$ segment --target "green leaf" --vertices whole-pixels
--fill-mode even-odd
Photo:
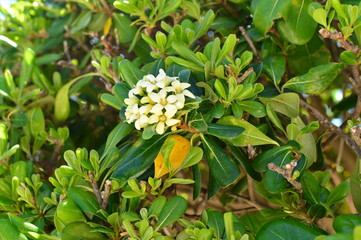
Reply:
[[[294,141],[290,141],[288,144],[268,150],[258,155],[253,161],[253,167],[256,171],[261,172],[262,172],[268,169],[267,164],[273,162],[277,162],[282,159],[286,155],[294,149],[299,151],[300,147],[298,143]]]
[[[343,68],[343,64],[333,62],[315,67],[310,69],[308,73],[300,76],[295,77],[290,80],[283,85],[282,89],[288,88],[300,93],[307,94],[315,94],[315,95],[323,93],[331,83],[341,72]]]
[[[308,13],[308,6],[314,1],[308,0],[294,0],[289,6],[287,14],[287,18],[278,22],[278,30],[282,38],[293,44],[302,45],[308,42],[313,36],[317,27],[317,23],[313,19]]]
[[[262,103],[255,101],[239,101],[234,104],[240,106],[243,110],[249,113],[253,116],[259,118],[264,117],[266,114],[265,107]]]
[[[194,165],[198,163],[203,157],[203,150],[199,147],[192,147],[186,157],[181,164],[179,168],[179,169],[183,169]]]
[[[343,51],[340,55],[340,60],[346,64],[350,65],[354,65],[358,64],[357,57],[355,53],[350,51]]]
[[[77,206],[73,200],[69,199],[66,199],[59,203],[59,204],[56,209],[56,213],[54,217],[55,218],[56,218],[54,222],[57,230],[61,233],[62,231],[66,225],[72,222],[82,221],[86,220],[81,210]]]
[[[166,203],[167,199],[163,196],[160,196],[154,200],[149,209],[149,216],[151,216],[153,215],[158,217],[161,212],[163,208]]]
[[[31,49],[29,48],[24,51],[24,56],[21,68],[21,72],[19,80],[19,91],[21,95],[23,89],[27,84],[28,80],[29,81],[32,71],[34,63],[35,57],[35,52]]]
[[[148,140],[144,140],[143,138],[139,138],[130,148],[127,152],[125,152],[115,168],[114,172],[112,175],[113,178],[134,178],[141,175],[143,173],[152,165],[154,160],[158,154],[159,151],[164,141],[168,134],[164,134],[159,136],[155,136]]]
[[[111,148],[115,147],[120,141],[130,133],[133,128],[133,125],[131,125],[125,122],[121,122],[109,133],[105,146],[104,151],[101,158],[103,159],[109,152]]]
[[[361,225],[361,217],[356,215],[348,214],[343,214],[338,216],[334,219],[333,226],[334,230],[338,233],[353,233],[355,227]]]
[[[45,232],[37,226],[16,215],[8,212],[7,214],[9,219],[11,223],[17,227],[20,231],[25,232],[32,231],[30,232],[43,233]]]
[[[193,185],[193,200],[197,199],[201,191],[202,185],[202,181],[200,169],[199,170],[198,164],[192,166],[192,173],[194,181],[195,181]]]
[[[174,196],[166,202],[159,216],[157,224],[157,229],[161,229],[173,223],[183,216],[187,208],[187,201],[182,197],[178,196]]]
[[[68,93],[71,86],[77,81],[82,78],[84,78],[90,76],[97,76],[100,74],[96,73],[89,73],[78,77],[72,80],[63,86],[57,93],[56,98],[55,96],[54,112],[55,118],[59,121],[63,121],[67,119],[70,113],[70,106]]]
[[[236,126],[234,126],[228,125],[230,126],[216,124],[210,123],[208,123],[207,133],[214,136],[221,138],[233,138],[237,137],[244,132],[244,128]]]
[[[62,233],[61,239],[64,240],[101,240],[106,239],[103,234],[93,231],[92,227],[86,223],[82,222],[75,222],[73,223],[67,224],[63,230]]]
[[[28,118],[30,126],[30,129],[32,136],[36,137],[39,134],[45,131],[45,121],[43,112],[41,108],[40,107],[36,107],[32,109],[26,114],[28,114]]]
[[[230,145],[227,145],[227,147],[232,154],[234,158],[243,168],[247,173],[250,176],[257,181],[261,181],[262,179],[261,175],[257,172],[256,172],[252,166],[252,162],[248,157],[241,149],[241,148]]]
[[[102,102],[118,110],[121,110],[124,105],[119,101],[119,99],[112,95],[107,93],[103,93],[100,98]]]
[[[137,30],[136,26],[132,25],[131,26],[132,21],[129,17],[123,14],[114,13],[112,14],[112,18],[114,25],[115,29],[117,30],[118,38],[120,43],[125,43],[129,42],[133,40],[137,31]]]
[[[312,68],[320,65],[329,63],[331,59],[331,56],[329,51],[325,45],[323,41],[319,40],[321,39],[315,35],[315,37],[306,44],[301,46],[296,46],[292,50],[291,48],[287,57],[287,65],[291,71],[295,76],[305,74]]]
[[[331,191],[327,199],[326,204],[330,205],[337,202],[342,200],[345,198],[346,198],[350,191],[350,186],[349,182],[344,182],[340,184],[335,188]]]
[[[266,239],[269,240],[282,240],[289,239],[296,240],[313,239],[322,233],[320,233],[310,227],[290,219],[279,219],[270,222],[263,226],[257,233],[256,240]]]
[[[218,78],[215,82],[214,86],[216,90],[223,99],[228,99],[227,97],[226,90],[223,85],[221,81]]]
[[[76,33],[81,30],[85,28],[90,22],[92,17],[92,12],[90,11],[84,11],[80,13],[80,14],[75,20],[72,24],[71,32],[72,34]]]
[[[273,81],[276,86],[278,86],[281,80],[286,68],[286,61],[283,55],[270,55],[266,57],[263,62],[262,71],[266,73]]]
[[[327,27],[328,23],[327,25],[327,14],[326,10],[322,8],[317,8],[319,9],[315,9],[312,14],[313,19],[318,23],[325,27]]]
[[[197,66],[201,67],[204,65],[202,61],[197,57],[195,53],[186,46],[177,41],[173,41],[175,42],[172,42],[172,47],[176,52],[179,55],[185,59],[191,62],[196,64]]]
[[[245,130],[240,136],[232,139],[221,139],[229,143],[236,146],[246,146],[249,144],[253,146],[259,145],[272,144],[279,145],[278,143],[267,136],[259,130],[256,127],[244,120],[235,118],[234,116],[228,116],[221,118],[217,123],[217,124],[224,125],[238,126],[244,128]]]
[[[285,132],[285,131],[275,111],[271,105],[270,104],[266,104],[266,109],[267,115],[270,121],[278,128],[282,131]]]
[[[259,97],[260,101],[265,104],[269,104],[274,110],[283,114],[291,118],[295,118],[298,117],[299,113],[299,109],[300,101],[299,96],[295,93],[282,93],[272,98],[269,98]]]
[[[54,53],[47,53],[49,54],[45,54],[40,57],[36,58],[35,63],[39,65],[44,64],[50,64],[61,59],[62,55]]]
[[[128,83],[128,84],[130,87],[134,87],[137,83],[138,81],[142,79],[145,74],[140,70],[130,61],[126,59],[124,60],[122,60],[119,65],[119,69],[123,80]]]
[[[274,23],[273,20],[279,18],[283,17],[290,6],[291,0],[258,0],[254,11],[253,18],[253,22],[258,31],[263,35],[265,35],[268,30],[272,27]]]
[[[316,204],[320,202],[320,197],[321,189],[316,179],[313,175],[308,172],[304,172],[304,173],[301,178],[301,182],[303,189],[302,195],[304,199],[312,204]]]
[[[68,189],[68,194],[69,196],[76,204],[82,211],[93,214],[93,215],[102,216],[97,213],[97,212],[100,208],[98,201],[96,199],[94,194],[86,191],[81,188],[77,187],[72,187]]]
[[[207,12],[202,19],[201,23],[197,25],[195,31],[195,35],[190,43],[190,45],[192,45],[202,36],[207,32],[214,20],[215,16],[213,10],[208,10]]]
[[[317,152],[315,140],[312,134],[313,133],[305,133],[307,134],[303,134],[298,138],[298,142],[302,147],[300,151],[302,153],[306,156],[307,164],[307,168],[313,164],[317,159]],[[292,123],[295,123],[300,131],[305,127],[305,125],[300,117],[296,117],[298,118],[292,119]]]
[[[0,219],[0,240],[8,240],[12,239],[21,240],[27,240],[27,239],[24,234],[23,234],[19,231],[15,225],[11,224],[11,222],[7,220],[3,219]]]
[[[237,165],[233,162],[228,154],[219,146],[210,139],[202,135],[202,142],[205,153],[210,169],[212,175],[221,187],[225,187],[233,183],[240,175],[240,171]]]
[[[223,215],[223,214],[217,211],[209,209],[206,210],[206,211],[208,219],[207,224],[209,227],[214,229],[215,231],[215,236],[218,238],[216,239],[221,239],[225,230]]]
[[[359,181],[355,181],[360,179],[359,177],[361,173],[361,160],[359,159],[357,159],[355,164],[354,169],[352,173],[352,178],[350,182],[350,186],[353,202],[358,212],[361,212],[361,198],[358,196],[361,196],[361,184]]]

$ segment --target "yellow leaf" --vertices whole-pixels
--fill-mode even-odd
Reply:
[[[103,28],[103,32],[104,36],[108,35],[109,32],[111,28],[112,24],[112,18],[108,18]]]
[[[161,153],[158,154],[154,161],[155,167],[155,178],[159,178],[166,174],[171,170],[178,168],[182,163],[190,150],[190,144],[189,140],[179,135],[172,135],[166,138],[172,138],[176,140],[169,157],[169,161],[171,166],[171,169],[167,169],[166,165],[165,164],[164,158]]]

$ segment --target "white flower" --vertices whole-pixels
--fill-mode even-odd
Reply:
[[[125,115],[128,123],[130,123],[136,121],[135,123],[135,127],[139,130],[144,126],[147,126],[148,121],[148,117],[146,115],[150,112],[151,106],[149,105],[141,106],[139,109],[138,104],[134,104],[136,105],[128,106],[125,113]]]
[[[177,109],[177,108],[174,104],[177,100],[176,96],[174,95],[167,96],[167,92],[164,90],[162,90],[158,93],[150,93],[149,96],[150,100],[156,103],[152,108],[150,111],[150,112],[155,113],[157,113],[165,109],[170,112],[174,112],[174,114],[176,113]]]
[[[162,111],[159,111],[151,116],[149,119],[149,124],[157,123],[156,124],[156,132],[159,134],[163,134],[165,131],[165,126],[173,126],[179,123],[181,121],[178,119],[173,119],[171,118],[175,115],[171,112],[166,111],[164,114]]]
[[[191,98],[193,99],[196,97],[188,90],[185,89],[188,88],[191,86],[189,83],[183,83],[178,80],[173,80],[171,84],[173,88],[172,90],[174,91],[176,95],[180,94]]]

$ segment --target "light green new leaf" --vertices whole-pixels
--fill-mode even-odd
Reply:
[[[327,64],[321,65],[313,68],[309,70],[309,72],[303,75],[295,77],[288,81],[282,88],[283,89],[288,88],[300,93],[314,95],[320,94],[324,92],[331,83],[341,72],[343,68],[343,64],[333,62]]]

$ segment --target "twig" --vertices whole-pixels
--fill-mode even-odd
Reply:
[[[229,194],[232,196],[240,199],[245,202],[251,206],[255,207],[257,210],[261,210],[267,208],[269,208],[260,204],[255,201],[253,201],[249,199],[238,194]]]
[[[239,13],[230,6],[226,1],[227,0],[223,0],[221,1],[221,5],[223,5],[230,13],[236,17],[239,17]]]
[[[250,69],[247,69],[245,73],[241,76],[238,78],[237,79],[237,83],[240,84],[253,72],[254,72],[253,68],[248,68]]]
[[[90,171],[88,173],[89,181],[91,182],[93,190],[95,194],[97,199],[100,206],[102,206],[102,202],[103,202],[101,195],[101,193],[99,189],[98,185],[94,178],[94,174]]]
[[[256,56],[257,58],[258,59],[259,59],[259,55],[255,46],[252,40],[251,39],[243,26],[240,26],[239,28],[242,34],[245,38],[247,42]]]
[[[112,47],[106,38],[106,36],[102,36],[101,39],[102,42],[106,50],[110,55],[114,57],[114,56],[118,56],[117,55],[113,50]]]
[[[285,165],[285,169],[283,169],[279,167],[273,163],[270,163],[267,165],[269,169],[278,173],[282,175],[296,190],[299,194],[301,194],[303,190],[302,191],[302,187],[301,183],[293,179],[293,171],[296,166],[297,166],[297,162],[295,161],[291,161],[290,163]]]
[[[100,0],[105,10],[106,14],[106,15],[111,16],[112,15],[112,11],[110,7],[107,3],[106,0]]]
[[[356,143],[350,136],[343,132],[343,130],[339,128],[328,120],[327,118],[316,109],[304,101],[302,99],[300,102],[302,107],[306,109],[309,113],[319,120],[320,124],[322,125],[330,131],[337,134],[339,136],[344,139],[347,145],[356,153],[359,158],[361,158],[361,149]]]
[[[63,42],[64,52],[66,56],[68,61],[71,62],[71,57],[69,51],[68,43],[65,39]]]
[[[329,31],[325,29],[322,29],[318,32],[325,38],[329,38],[333,40],[335,40],[339,43],[341,47],[349,51],[353,52],[357,54],[360,50],[361,49],[357,46],[356,46],[351,42],[346,40],[341,32],[336,31],[334,32]]]
[[[105,210],[107,206],[110,194],[111,194],[111,181],[107,180],[106,179],[104,194],[101,207],[104,211]]]

